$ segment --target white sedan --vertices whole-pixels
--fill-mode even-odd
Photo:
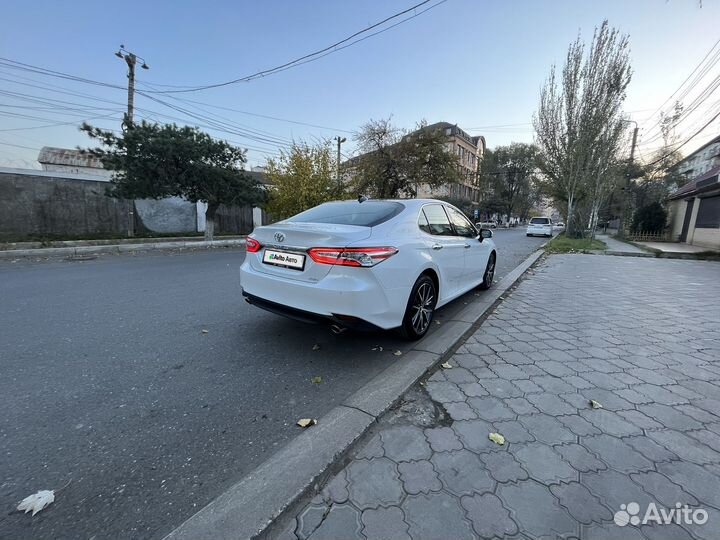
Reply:
[[[247,255],[240,269],[242,294],[249,303],[272,312],[308,322],[329,321],[337,333],[347,328],[399,329],[405,338],[415,340],[425,335],[432,323],[434,310],[476,287],[487,289],[492,285],[497,257],[491,230],[479,230],[455,206],[436,200],[406,200],[371,200],[328,202],[272,225],[258,227],[247,239]]]

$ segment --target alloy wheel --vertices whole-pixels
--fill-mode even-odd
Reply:
[[[426,330],[432,320],[432,316],[435,291],[430,283],[425,282],[421,284],[416,293],[412,307],[412,316],[411,321],[413,328],[417,334],[423,334]]]

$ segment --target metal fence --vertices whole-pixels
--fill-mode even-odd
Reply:
[[[626,234],[626,239],[633,241],[660,242],[668,242],[672,241],[670,231],[652,232],[631,231]]]

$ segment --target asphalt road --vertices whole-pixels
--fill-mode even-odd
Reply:
[[[391,351],[409,347],[392,333],[332,335],[325,326],[309,326],[266,313],[241,301],[237,269],[245,254],[237,250],[102,256],[92,261],[0,262],[0,538],[161,538],[260,463],[278,447],[298,433],[297,418],[321,416],[397,359]],[[501,230],[494,235],[498,250],[498,280],[546,240],[526,237],[523,230]],[[13,511],[20,500],[41,489],[60,489],[51,507],[33,517]],[[440,320],[464,306],[461,298],[438,312]],[[322,384],[311,384],[314,376],[322,376]],[[371,351],[378,344],[384,351]]]

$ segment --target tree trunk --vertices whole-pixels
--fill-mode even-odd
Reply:
[[[574,232],[572,228],[574,224],[573,219],[573,214],[574,210],[573,206],[574,200],[574,193],[570,193],[568,198],[567,211],[566,222],[566,226],[565,230],[566,230],[568,236],[574,237]]]
[[[211,241],[214,239],[215,219],[216,214],[219,207],[219,203],[213,202],[209,202],[205,214],[206,221],[205,228],[204,241]]]

